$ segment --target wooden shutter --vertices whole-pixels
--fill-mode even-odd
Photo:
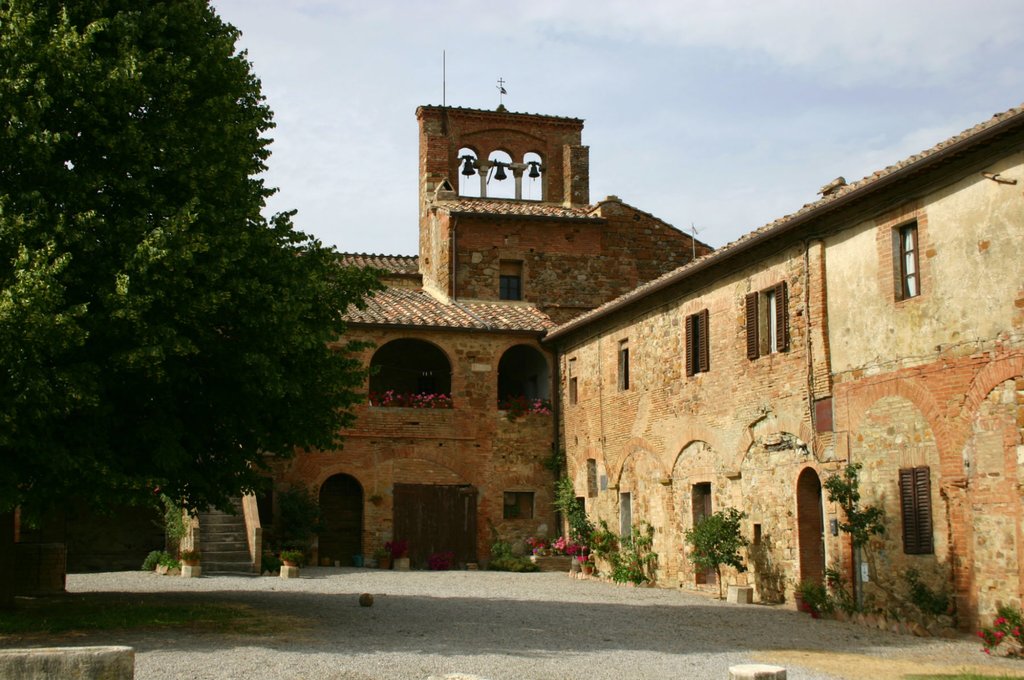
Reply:
[[[709,319],[709,313],[706,308],[699,313],[698,335],[699,349],[699,371],[709,371],[709,348],[708,343],[709,329],[708,325]]]
[[[759,293],[756,292],[746,295],[746,307],[745,311],[746,319],[746,338],[747,358],[751,360],[757,359],[759,355],[758,318],[758,303]]]
[[[932,537],[930,481],[930,471],[928,467],[921,467],[899,470],[900,497],[903,531],[904,553],[909,554],[930,554],[934,552]]]
[[[914,483],[915,505],[917,514],[918,536],[918,543],[921,554],[933,554],[932,534],[930,480],[929,467],[914,468]]]
[[[685,340],[684,338],[685,350],[686,376],[694,376],[694,371],[693,341],[694,335],[694,323],[695,317],[692,315],[686,317],[685,326]]]
[[[788,290],[786,282],[781,282],[775,288],[775,301],[776,345],[775,349],[778,353],[788,351],[789,343],[788,302]]]

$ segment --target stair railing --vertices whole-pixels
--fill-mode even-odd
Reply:
[[[247,543],[255,574],[262,574],[261,560],[262,556],[262,529],[259,517],[258,505],[255,495],[247,494],[242,497],[242,509],[245,522]]]

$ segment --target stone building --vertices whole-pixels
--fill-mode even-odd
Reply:
[[[750,583],[760,601],[790,601],[799,582],[823,580],[826,565],[854,574],[849,538],[837,529],[844,516],[822,491],[822,482],[849,462],[860,463],[862,502],[884,508],[887,532],[871,541],[863,568],[866,605],[906,613],[906,570],[911,567],[930,588],[952,594],[960,626],[974,626],[1003,602],[1020,606],[1024,582],[1022,504],[1024,469],[1024,109],[1012,109],[926,151],[850,185],[840,179],[823,188],[821,199],[548,332],[544,343],[557,351],[562,402],[559,421],[570,473],[591,517],[623,532],[642,520],[654,525],[658,581],[664,585],[703,589],[714,582],[714,574],[698,573],[687,558],[683,534],[707,513],[731,506],[745,512],[748,572],[727,574],[729,583]]]
[[[557,451],[553,409],[554,358],[540,340],[549,329],[665,273],[711,249],[660,220],[613,197],[590,205],[588,148],[581,143],[583,120],[530,114],[426,106],[418,109],[420,256],[344,255],[345,264],[381,269],[386,289],[372,297],[365,310],[349,310],[349,338],[373,344],[360,356],[373,370],[367,386],[371,402],[356,409],[357,420],[340,450],[302,453],[274,470],[277,489],[304,485],[318,497],[325,522],[316,550],[317,560],[350,564],[353,554],[369,554],[391,539],[408,540],[414,566],[423,566],[432,552],[453,551],[459,564],[487,559],[492,527],[508,540],[559,533],[552,504],[553,478],[549,462]]]

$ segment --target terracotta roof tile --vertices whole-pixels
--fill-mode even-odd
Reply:
[[[394,274],[418,274],[418,256],[412,256],[355,253],[340,253],[339,257],[341,265],[365,268],[370,267],[378,269]]]
[[[590,206],[578,207],[568,207],[557,204],[513,200],[460,198],[456,200],[439,201],[436,205],[451,214],[472,214],[535,218],[551,218],[572,219],[599,222],[605,220],[593,214],[593,210]]]
[[[421,290],[388,287],[367,299],[365,309],[350,307],[344,318],[350,324],[392,325],[485,330],[530,331],[540,332],[554,327],[554,323],[542,312],[531,306],[518,304],[477,302],[467,303],[461,302],[445,303]]]
[[[418,109],[427,110],[446,110],[456,112],[494,114],[502,114],[512,116],[528,116],[536,118],[542,118],[573,123],[581,123],[585,120],[574,117],[559,116],[547,114],[537,114],[525,112],[515,112],[507,110],[487,109],[483,109],[467,107],[460,107],[429,105],[421,105]]]
[[[547,337],[557,337],[600,317],[611,311],[687,277],[691,272],[703,269],[711,263],[727,259],[750,244],[797,226],[806,218],[825,210],[837,202],[841,204],[870,195],[871,191],[885,185],[884,180],[904,171],[909,172],[929,167],[931,161],[939,162],[935,155],[955,152],[958,145],[967,146],[976,141],[988,130],[1004,123],[1024,124],[1024,104],[1001,113],[930,148],[847,185],[814,202],[806,204],[797,211],[779,218],[753,231],[726,245],[642,285],[627,293],[577,317],[552,330]]]

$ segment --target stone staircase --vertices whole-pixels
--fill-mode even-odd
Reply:
[[[245,520],[242,513],[240,501],[234,501],[235,514],[230,514],[214,509],[199,514],[200,549],[203,573],[238,573],[251,574],[255,572],[253,562],[250,556],[246,534]]]

